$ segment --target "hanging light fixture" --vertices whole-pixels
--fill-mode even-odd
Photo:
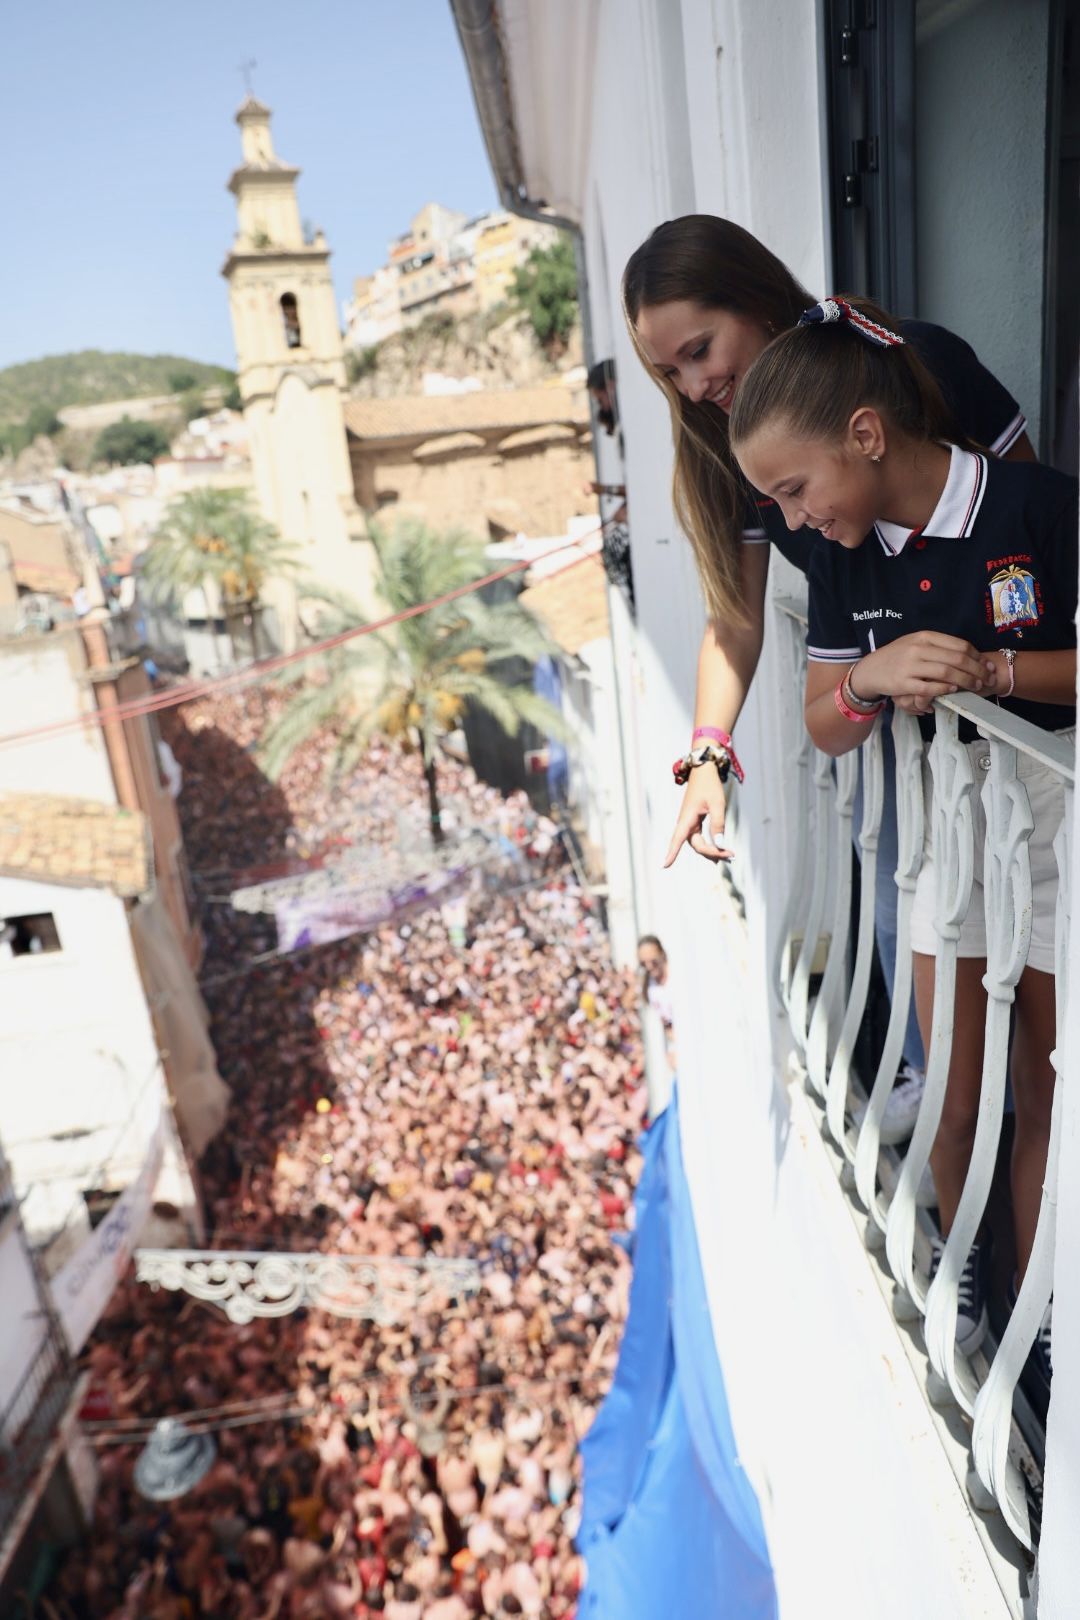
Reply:
[[[171,1500],[185,1495],[201,1481],[209,1470],[216,1456],[216,1446],[211,1434],[193,1434],[181,1420],[173,1418],[165,1418],[158,1421],[145,1447],[135,1463],[134,1474],[136,1488],[144,1498],[157,1501]]]

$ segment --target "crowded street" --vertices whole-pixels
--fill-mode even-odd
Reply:
[[[236,1327],[214,1306],[124,1280],[84,1355],[95,1403],[86,1416],[102,1470],[93,1536],[69,1556],[45,1601],[56,1620],[323,1620],[384,1614],[394,1620],[453,1620],[520,1614],[570,1620],[584,1575],[572,1543],[580,1512],[577,1446],[604,1394],[616,1359],[629,1277],[630,1216],[645,1098],[634,980],[613,970],[595,903],[578,887],[553,824],[533,812],[523,794],[504,800],[453,759],[439,762],[448,840],[484,831],[493,851],[459,903],[412,910],[369,933],[276,956],[273,917],[239,912],[228,901],[247,875],[336,853],[371,864],[423,846],[427,809],[418,757],[377,746],[347,781],[326,785],[331,736],[301,749],[276,785],[260,771],[254,749],[278,693],[207,698],[166,715],[163,730],[184,776],[178,803],[206,952],[200,973],[221,1073],[233,1092],[228,1122],[200,1165],[210,1248],[476,1260],[480,1292],[403,1311],[385,1326],[312,1309]],[[142,1500],[132,1469],[157,1417],[178,1414],[217,1443],[216,1461],[197,1487],[171,1504]]]

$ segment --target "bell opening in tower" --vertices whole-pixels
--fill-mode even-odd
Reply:
[[[300,322],[296,297],[292,292],[285,292],[280,299],[286,346],[290,349],[300,348],[302,342]]]

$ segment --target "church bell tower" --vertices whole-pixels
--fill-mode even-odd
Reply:
[[[296,547],[305,572],[321,583],[351,594],[365,614],[372,612],[377,564],[361,510],[355,500],[344,418],[346,382],[344,356],[326,240],[320,231],[306,239],[295,192],[299,170],[274,154],[269,109],[249,93],[235,116],[241,132],[243,161],[227,183],[237,203],[237,232],[222,272],[228,283],[241,398],[249,431],[256,489],[263,515]],[[290,586],[276,583],[266,594],[277,610],[287,646],[295,640],[295,595]]]

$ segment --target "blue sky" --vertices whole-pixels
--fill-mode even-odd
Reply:
[[[82,347],[168,353],[233,365],[225,283],[219,273],[234,229],[234,203],[224,186],[241,150],[233,115],[244,93],[238,64],[255,57],[254,89],[273,110],[277,152],[303,170],[299,183],[301,214],[328,232],[339,303],[356,276],[384,261],[386,243],[428,199],[475,214],[496,202],[448,0],[185,0],[36,0],[4,9],[5,76],[0,106],[0,150],[5,152],[0,259],[0,366]]]

